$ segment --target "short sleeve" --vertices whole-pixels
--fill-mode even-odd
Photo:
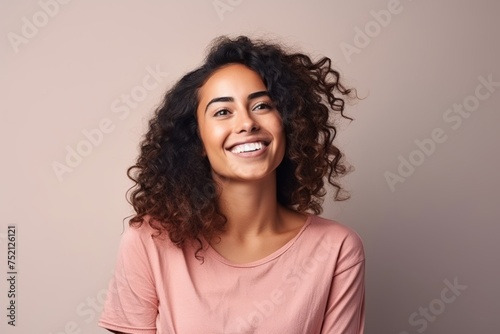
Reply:
[[[140,227],[130,227],[122,236],[114,275],[111,279],[105,304],[98,326],[108,329],[131,334],[142,333],[152,334],[156,333],[156,321],[158,310],[158,300],[155,287],[153,272],[151,264],[155,253],[152,238],[144,225]]]
[[[365,300],[365,285],[364,281],[365,271],[365,261],[363,245],[361,240],[357,234],[351,231],[342,243],[336,270],[333,276],[330,292],[321,333],[326,334],[336,333],[341,334],[364,334]]]

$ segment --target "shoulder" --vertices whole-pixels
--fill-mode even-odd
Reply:
[[[349,267],[365,260],[364,248],[362,239],[355,230],[337,221],[321,217],[311,214],[309,226],[307,226],[307,239],[312,239],[311,242],[321,240],[322,243],[337,255],[337,262],[340,269]]]
[[[121,244],[121,248],[134,249],[138,249],[142,248],[147,249],[156,248],[160,243],[164,246],[171,245],[170,239],[168,237],[168,233],[158,224],[147,216],[146,216],[141,224],[132,224],[127,227],[122,236]]]
[[[355,230],[337,221],[315,215],[310,215],[310,223],[308,228],[314,233],[326,234],[335,239],[343,243],[347,242],[350,246],[355,247],[363,247],[363,243],[361,238]]]

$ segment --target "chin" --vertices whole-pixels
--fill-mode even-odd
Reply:
[[[250,171],[242,172],[240,171],[236,173],[234,172],[219,173],[216,171],[212,171],[212,174],[215,180],[219,179],[227,182],[232,180],[242,182],[248,181],[249,182],[266,180],[270,178],[275,176],[275,170],[270,172],[266,171]]]
[[[257,181],[268,180],[275,177],[275,170],[271,170],[273,171],[250,171],[245,173],[241,173],[241,172],[234,175],[234,179],[237,179],[241,181]]]

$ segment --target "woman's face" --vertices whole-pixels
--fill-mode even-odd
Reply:
[[[200,136],[204,147],[204,151],[210,162],[214,176],[242,181],[249,181],[262,179],[272,174],[283,159],[285,150],[285,136],[280,115],[269,96],[262,80],[256,72],[241,64],[230,64],[216,70],[199,90],[197,116]]]

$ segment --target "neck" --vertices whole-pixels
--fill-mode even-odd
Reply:
[[[219,204],[221,211],[227,218],[226,230],[222,236],[244,239],[274,232],[279,228],[279,224],[283,209],[277,204],[276,189],[276,177],[274,173],[264,179],[256,181],[238,181],[232,180],[228,181],[220,180],[222,188]]]

